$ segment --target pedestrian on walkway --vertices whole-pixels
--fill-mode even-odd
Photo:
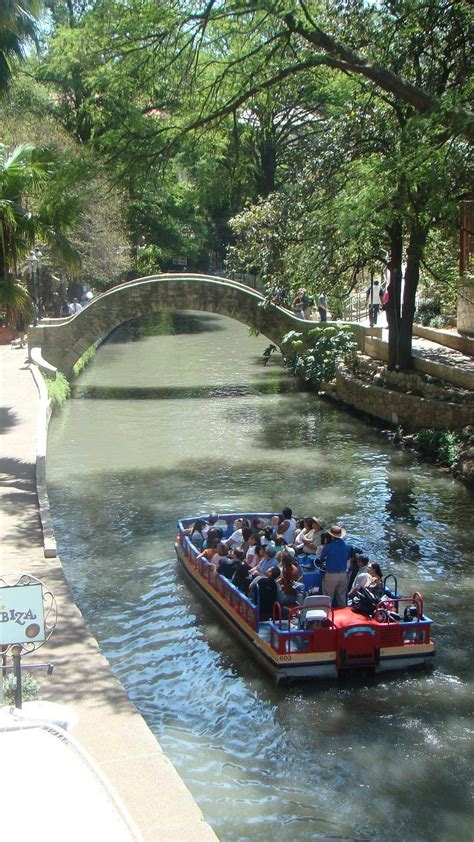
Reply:
[[[328,305],[325,291],[318,295],[317,303],[318,305],[318,310],[321,322],[326,322],[328,317]]]
[[[69,306],[69,312],[72,316],[81,310],[82,310],[82,305],[79,303],[77,298],[74,298],[72,303]]]
[[[382,303],[382,295],[380,285],[377,280],[371,280],[371,283],[366,292],[366,305],[368,305],[369,315],[369,321],[371,328],[377,324],[379,310]]]
[[[25,338],[27,330],[27,321],[25,313],[22,311],[20,311],[17,318],[15,325],[15,331],[17,335],[16,339],[19,339],[19,348],[25,348]]]

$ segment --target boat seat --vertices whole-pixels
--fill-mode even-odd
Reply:
[[[327,619],[328,612],[322,609],[312,609],[305,612],[305,621],[309,623],[314,622],[321,622]]]
[[[300,619],[300,623],[312,623],[325,621],[328,617],[331,611],[331,600],[329,596],[323,595],[312,595],[306,597],[301,607],[299,615]]]

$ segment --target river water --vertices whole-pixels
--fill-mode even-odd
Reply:
[[[198,802],[208,822],[224,842],[332,839],[369,840],[462,840],[472,838],[473,719],[472,714],[473,493],[415,455],[390,446],[379,432],[314,395],[298,392],[276,358],[263,367],[261,354],[268,342],[234,321],[210,314],[182,313],[150,317],[123,325],[101,346],[90,368],[76,381],[73,398],[51,421],[48,455],[48,487],[61,558],[76,600],[111,665]],[[301,515],[321,515],[348,528],[348,538],[398,577],[402,591],[423,591],[439,652],[433,671],[277,688],[221,626],[182,580],[177,569],[173,547],[178,517],[211,511],[278,511],[286,504]]]

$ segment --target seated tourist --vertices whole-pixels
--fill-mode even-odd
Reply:
[[[245,553],[247,552],[249,545],[249,541],[252,536],[252,532],[249,526],[242,526],[242,542],[238,545],[241,550]]]
[[[282,511],[281,515],[274,516],[272,519],[272,523],[274,535],[278,534],[282,536],[286,544],[292,545],[295,538],[297,522],[293,515],[291,508],[285,507]]]
[[[267,526],[266,521],[259,517],[254,517],[250,523],[250,527],[253,533],[257,533],[264,530]]]
[[[219,543],[216,538],[210,542],[209,546],[204,549],[197,555],[197,559],[203,559],[216,565],[220,557],[218,549]]]
[[[353,547],[351,545],[351,548],[347,567],[348,583],[347,587],[349,592],[351,590],[354,581],[359,569],[357,563],[357,557],[364,554],[363,548]]]
[[[368,565],[368,572],[371,578],[369,582],[366,586],[375,596],[382,596],[384,592],[384,586],[382,573],[379,563],[373,562]]]
[[[223,537],[223,529],[219,527],[210,526],[207,532],[204,542],[204,547],[209,545],[212,541],[217,540],[218,542],[222,541]]]
[[[201,519],[198,519],[191,528],[184,530],[184,534],[188,535],[191,541],[198,549],[202,549],[204,541],[203,531],[206,525],[205,521]]]
[[[283,550],[287,545],[285,540],[282,534],[277,534],[275,537],[273,542],[277,548],[278,551]]]
[[[243,552],[236,548],[232,548],[228,551],[224,544],[222,545],[226,553],[219,560],[217,564],[217,572],[230,580],[232,580],[238,566],[243,559]]]
[[[304,528],[295,536],[295,548],[298,553],[302,553],[310,555],[315,555],[318,549],[321,545],[321,539],[324,523],[321,519],[313,517],[308,517],[304,519]]]
[[[260,620],[267,620],[272,618],[274,602],[278,602],[278,593],[277,580],[280,575],[280,569],[274,566],[268,570],[266,574],[257,576],[251,583],[249,587],[249,596],[256,605],[259,604],[259,612]]]
[[[298,569],[294,562],[294,559],[290,553],[283,551],[284,552],[278,553],[281,573],[277,581],[279,588],[279,600],[281,604],[293,605],[297,604],[298,590],[295,586],[299,578]]]
[[[209,516],[206,522],[202,531],[205,540],[206,541],[209,530],[213,528],[219,519],[219,515],[213,511]]]
[[[359,592],[361,588],[366,587],[369,583],[371,579],[371,575],[368,571],[368,566],[369,560],[367,556],[363,555],[356,555],[356,562],[358,570],[351,589],[348,594],[348,598],[351,599]]]
[[[245,555],[245,559],[248,564],[252,567],[254,566],[254,561],[262,546],[260,536],[258,533],[253,533],[249,538],[247,550]]]
[[[269,544],[263,548],[263,554],[258,563],[251,570],[251,575],[260,575],[264,574],[273,567],[275,566],[275,558],[277,553],[277,549],[275,545]]]
[[[244,559],[240,559],[237,563],[235,572],[232,578],[232,582],[242,593],[247,594],[249,586],[252,580],[250,573],[250,567]],[[235,550],[235,554],[241,551]]]
[[[228,547],[235,546],[240,546],[243,540],[243,536],[242,532],[244,525],[244,518],[237,518],[233,524],[233,532],[225,542]]]
[[[320,537],[321,543],[317,550],[316,555],[316,559],[318,566],[321,562],[321,558],[323,551],[324,547],[331,543],[332,539],[330,535],[328,530],[323,530]],[[350,552],[348,548],[348,555],[350,555]]]
[[[260,537],[260,542],[262,546],[269,544],[274,544],[273,530],[273,526],[267,526],[264,530]]]

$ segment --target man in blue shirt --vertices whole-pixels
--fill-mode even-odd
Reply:
[[[322,590],[323,594],[330,596],[331,600],[335,598],[337,607],[342,607],[346,605],[347,582],[347,564],[350,552],[349,547],[343,539],[346,533],[345,529],[337,525],[333,525],[328,531],[332,541],[323,548],[321,555],[321,561],[325,562],[325,573],[322,584]]]

